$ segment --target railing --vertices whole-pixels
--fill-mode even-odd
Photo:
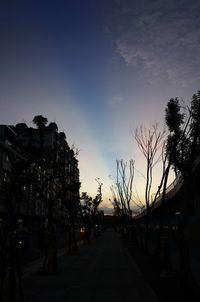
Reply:
[[[170,198],[174,197],[181,188],[183,184],[183,179],[181,175],[179,174],[176,178],[166,189],[166,200],[170,199]],[[160,201],[162,197],[162,191],[161,193],[158,198],[157,198],[155,203],[161,202]]]
[[[180,173],[176,178],[166,189],[166,195],[165,199],[166,201],[170,199],[176,195],[177,193],[181,188],[184,182],[182,177]],[[160,205],[162,198],[162,191],[157,198],[153,207],[154,208],[160,207],[158,206]],[[143,210],[143,211],[137,214],[136,214],[134,218],[137,218],[135,219],[142,217],[146,214],[146,209]]]

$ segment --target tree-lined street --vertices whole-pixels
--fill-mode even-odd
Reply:
[[[196,0],[132,0],[54,1],[20,0],[16,1],[1,1],[0,8],[0,165],[0,302],[57,302],[121,302],[135,301],[139,302],[200,301],[200,71],[200,1]]]

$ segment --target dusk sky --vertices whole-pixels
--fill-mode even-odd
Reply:
[[[200,87],[200,2],[196,0],[135,0],[60,0],[54,1],[30,0],[1,1],[0,9],[0,124],[15,124],[22,121],[32,126],[33,117],[40,114],[57,123],[59,130],[66,133],[69,145],[75,144],[80,151],[78,158],[82,185],[81,191],[86,191],[92,195],[96,195],[97,185],[95,178],[100,178],[103,183],[104,205],[109,206],[111,178],[115,176],[116,159],[134,159],[137,170],[144,172],[144,162],[135,144],[130,130],[142,124],[148,127],[156,120],[163,125],[166,103],[172,97],[179,97],[188,100]],[[140,173],[135,173],[135,184],[142,195],[142,179]]]

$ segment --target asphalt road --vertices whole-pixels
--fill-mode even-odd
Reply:
[[[96,239],[88,246],[81,246],[79,255],[70,256],[66,254],[62,254],[59,258],[59,273],[56,275],[41,275],[33,272],[25,277],[23,281],[24,294],[26,302],[31,302],[35,301],[42,302],[58,302],[62,301],[71,302],[127,302],[131,301],[136,302],[157,302],[159,301],[152,289],[146,284],[137,266],[123,245],[120,236],[112,230],[108,230]]]

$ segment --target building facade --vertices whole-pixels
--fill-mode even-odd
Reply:
[[[12,219],[15,226],[20,222],[25,228],[32,229],[44,228],[47,221],[50,209],[51,207],[52,218],[59,229],[70,217],[70,210],[77,207],[79,200],[79,186],[80,188],[78,161],[74,151],[69,146],[64,132],[59,132],[56,123],[45,124],[40,127],[35,128],[29,127],[24,123],[10,126],[6,125],[0,125],[0,188],[1,192],[0,197],[0,220]]]

